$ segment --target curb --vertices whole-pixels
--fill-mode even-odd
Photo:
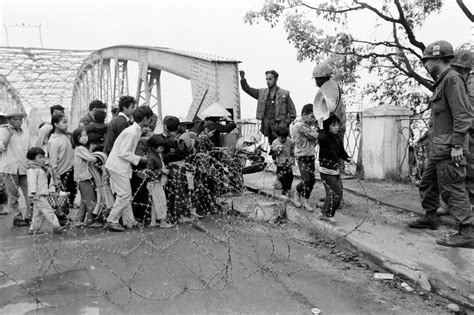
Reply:
[[[380,252],[373,250],[366,245],[352,238],[347,233],[328,223],[316,219],[312,220],[307,216],[305,211],[294,208],[289,200],[278,195],[274,195],[259,188],[248,184],[243,185],[250,191],[268,197],[274,198],[285,203],[286,207],[286,215],[289,220],[305,228],[315,231],[319,234],[336,242],[343,248],[366,259],[378,267],[389,271],[402,278],[407,279],[420,287],[424,290],[435,293],[440,296],[471,310],[474,310],[474,302],[464,298],[460,298],[459,295],[467,296],[470,294],[460,294],[454,291],[449,284],[441,282],[430,276],[430,274],[416,268],[416,266],[411,267],[405,263],[396,261]],[[379,200],[363,195],[374,201]],[[384,205],[392,207],[389,203]]]

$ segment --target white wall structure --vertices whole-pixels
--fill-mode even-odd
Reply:
[[[390,105],[383,105],[366,110],[362,114],[362,160],[364,171],[364,177],[367,179],[392,179],[408,176],[408,147],[410,115],[412,114],[411,110]]]

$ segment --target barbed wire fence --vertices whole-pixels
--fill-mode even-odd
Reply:
[[[243,195],[252,211],[262,210],[261,199],[247,190],[241,177],[241,163],[235,163],[235,147],[199,155],[192,165],[194,175],[200,182],[195,185],[195,190],[177,198],[183,204],[201,207],[211,225],[195,220],[189,225],[179,225],[173,230],[152,229],[142,226],[124,232],[133,237],[115,240],[115,234],[102,229],[80,228],[69,227],[63,235],[49,233],[30,236],[27,257],[19,257],[2,248],[2,255],[5,262],[0,269],[0,277],[6,279],[19,288],[37,304],[37,308],[61,308],[88,298],[106,297],[119,306],[129,305],[134,297],[154,301],[172,300],[187,291],[224,290],[229,285],[243,281],[259,273],[264,273],[276,276],[287,273],[292,257],[291,251],[292,237],[283,225],[260,223],[266,239],[257,241],[240,230],[240,224],[249,225],[255,224],[254,217],[244,217],[236,212],[230,199],[232,194]],[[51,304],[46,302],[48,277],[66,272],[75,268],[99,269],[110,276],[114,285],[106,288],[90,285],[81,287],[85,292],[62,303]],[[345,137],[346,151],[358,162],[361,134],[360,113],[349,113]],[[151,291],[139,283],[151,272],[159,275],[163,282],[171,283],[169,290]],[[150,207],[150,200],[136,200],[138,190],[145,188],[146,181],[156,179],[145,174],[143,181],[133,195],[133,206]],[[369,198],[365,192],[365,214],[346,235],[352,233],[365,224],[370,213]],[[253,262],[254,269],[242,270],[235,261],[242,257]],[[276,239],[285,240],[284,261],[277,255]],[[409,128],[426,128],[425,120],[414,117]],[[11,229],[10,216],[0,216],[0,226],[5,229]],[[173,185],[187,187],[188,183],[185,176],[175,180]],[[35,280],[32,285],[22,279],[24,274],[32,275]],[[71,222],[77,209],[77,204],[68,215],[66,225]],[[64,284],[73,287],[79,286],[75,281],[66,279]],[[270,162],[260,176],[265,177],[266,171],[275,166]],[[412,146],[416,137],[407,140],[407,147]],[[193,198],[196,192],[210,198]],[[247,125],[255,130],[259,131],[259,125]],[[262,252],[261,242],[265,242],[267,250]],[[356,175],[353,169],[348,168],[349,175]],[[363,183],[355,176],[364,191]],[[252,130],[242,131],[244,136]],[[274,189],[272,201],[277,194]],[[267,221],[276,221],[268,216]],[[227,158],[216,158],[216,154]],[[223,249],[216,252],[216,246]],[[25,205],[20,210],[26,212]],[[210,209],[221,209],[216,212]]]
[[[237,217],[233,207],[225,207],[226,193],[232,191],[238,195],[244,195],[255,212],[259,205],[259,199],[248,193],[241,180],[228,181],[226,174],[231,173],[241,176],[240,166],[225,164],[211,156],[215,153],[223,154],[222,150],[205,154],[197,154],[197,162],[190,166],[195,168],[193,172],[208,176],[195,186],[202,196],[211,196],[212,203],[200,205],[208,210],[213,209],[220,209],[217,213],[207,214],[206,219],[212,222],[212,230],[208,225],[196,220],[191,223],[191,229],[186,225],[179,225],[174,229],[168,230],[167,241],[163,243],[162,229],[153,229],[142,226],[127,231],[131,238],[115,240],[115,235],[102,229],[73,228],[73,222],[78,206],[74,206],[68,214],[65,224],[68,228],[60,235],[50,233],[30,235],[31,241],[28,245],[28,257],[16,257],[3,248],[1,253],[8,264],[2,264],[0,275],[17,286],[37,304],[37,308],[61,308],[87,298],[108,297],[117,306],[127,306],[134,297],[155,301],[172,300],[186,291],[222,290],[234,283],[242,281],[258,273],[266,273],[276,276],[284,272],[291,259],[291,238],[286,230],[278,225],[263,225],[265,240],[270,251],[262,251],[256,240],[239,231],[236,219],[242,224],[253,224],[253,220],[241,216]],[[49,276],[85,266],[91,270],[100,269],[111,276],[116,284],[112,288],[104,289],[88,286],[81,296],[53,305],[44,301]],[[166,280],[175,284],[173,289],[154,292],[141,288],[139,282],[151,272],[165,275]],[[275,238],[282,239],[287,244],[284,262],[276,255]],[[235,258],[244,257],[254,263],[255,268],[244,271],[235,265]],[[10,216],[2,216],[0,223],[3,229],[11,228]],[[176,177],[173,186],[187,186],[189,182],[184,178]],[[150,200],[135,200],[131,205],[150,207]],[[215,185],[221,188],[211,191],[207,185],[200,185],[206,180],[213,180]],[[25,283],[22,279],[25,274],[34,276],[34,283]],[[146,181],[156,179],[151,176],[145,175],[139,189],[144,187]],[[182,204],[189,204],[190,200],[189,195],[180,196]],[[113,298],[118,291],[126,292],[127,298]],[[77,283],[66,279],[64,285],[77,287]],[[193,201],[198,206],[202,199],[196,197]],[[216,244],[225,249],[216,252]],[[26,214],[26,204],[19,209]],[[134,263],[128,268],[123,267],[130,261]],[[135,256],[134,260],[129,260],[129,256]],[[226,151],[235,151],[234,147]],[[204,241],[201,234],[207,236]],[[198,236],[193,231],[201,232]],[[132,200],[137,196],[135,191]]]

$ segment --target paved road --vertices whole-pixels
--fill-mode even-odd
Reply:
[[[7,220],[0,221],[0,273],[0,314],[35,312],[37,307],[40,314],[149,314],[153,313],[176,314],[194,313],[199,314],[251,313],[270,314],[310,314],[313,307],[320,308],[324,314],[430,314],[445,313],[445,302],[434,296],[403,292],[398,287],[400,281],[381,282],[373,279],[373,271],[364,261],[345,253],[334,244],[329,243],[291,224],[275,225],[254,222],[237,216],[213,216],[189,225],[181,225],[176,229],[145,228],[119,233],[112,233],[99,230],[73,230],[62,236],[45,235],[34,237],[26,235],[26,230],[11,229]]]

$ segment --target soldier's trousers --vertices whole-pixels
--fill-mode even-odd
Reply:
[[[468,225],[472,223],[472,213],[467,192],[465,183],[466,175],[466,166],[457,166],[450,160],[434,161],[428,158],[427,163],[419,188],[422,206],[426,212],[426,216],[436,216],[436,212],[440,205],[439,195],[447,205],[448,212],[453,215],[458,225]]]
[[[471,130],[469,145],[469,149],[470,153],[467,157],[467,165],[466,170],[467,168],[466,183],[466,188],[468,192],[470,203],[472,205],[474,205],[474,130]]]

